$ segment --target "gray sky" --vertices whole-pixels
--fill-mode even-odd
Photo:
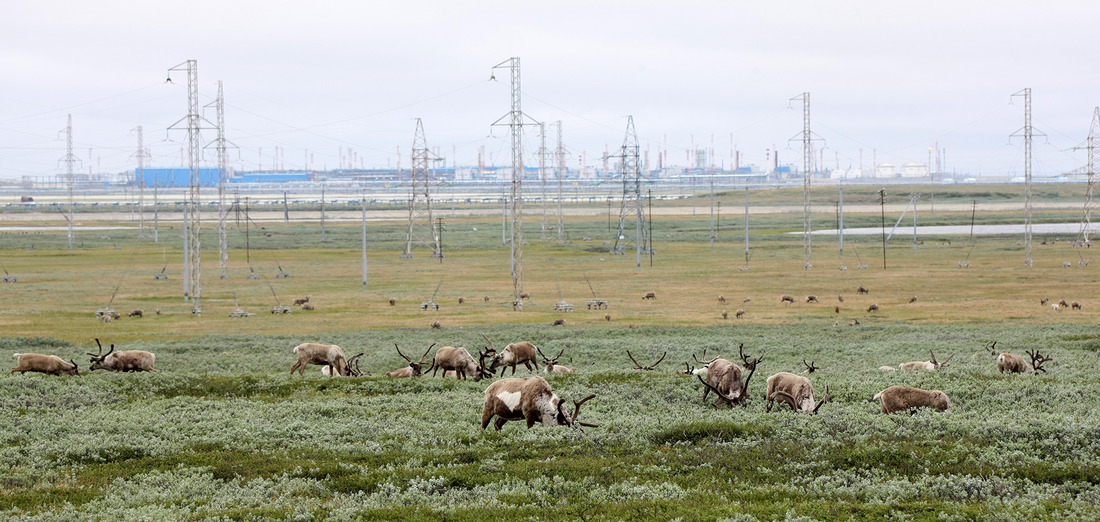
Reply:
[[[563,1],[551,2],[431,1],[95,1],[11,0],[0,19],[0,179],[63,174],[65,116],[72,113],[77,172],[116,173],[135,167],[136,127],[143,125],[150,166],[180,166],[186,132],[166,130],[187,113],[186,73],[172,72],[173,84],[164,84],[168,69],[190,59],[198,60],[200,105],[212,104],[219,79],[224,83],[227,137],[240,148],[230,158],[238,169],[270,168],[280,147],[285,168],[333,168],[353,149],[357,167],[379,167],[408,166],[416,118],[422,118],[429,144],[451,163],[475,164],[480,146],[495,165],[511,165],[507,127],[489,127],[511,109],[507,70],[488,82],[492,67],[513,56],[521,59],[523,111],[538,121],[562,121],[569,165],[576,168],[584,154],[590,166],[622,144],[629,114],[653,166],[663,151],[669,164],[685,165],[691,148],[713,148],[715,164],[730,166],[732,148],[742,151],[742,164],[764,165],[766,148],[779,148],[780,162],[801,164],[801,143],[788,141],[802,131],[801,103],[789,99],[810,92],[812,129],[824,142],[824,166],[847,168],[883,163],[925,162],[936,142],[943,149],[944,169],[956,176],[1023,175],[1023,140],[1008,138],[1024,125],[1024,98],[1010,95],[1031,87],[1035,131],[1033,174],[1050,177],[1085,165],[1083,144],[1100,97],[1100,71],[1094,44],[1100,1],[942,1],[900,2],[864,1]],[[527,165],[536,165],[537,133],[527,129]]]

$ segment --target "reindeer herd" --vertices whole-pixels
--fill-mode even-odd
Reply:
[[[495,416],[494,428],[499,431],[508,420],[524,420],[529,428],[538,422],[548,426],[598,426],[578,421],[581,406],[596,395],[575,402],[571,413],[543,376],[514,377],[517,367],[523,365],[529,372],[572,373],[576,370],[557,364],[565,348],[553,357],[546,356],[539,347],[528,341],[510,343],[498,352],[492,341],[482,333],[488,346],[478,351],[476,359],[465,347],[445,346],[437,349],[427,370],[423,366],[436,343],[431,344],[416,361],[404,354],[395,342],[395,350],[409,365],[386,373],[386,378],[416,378],[442,371],[442,377],[479,380],[498,377],[485,391],[481,426],[483,431]],[[711,391],[718,397],[712,406],[745,406],[750,395],[749,382],[764,359],[765,351],[754,357],[746,356],[743,343],[738,346],[739,363],[720,357],[707,358],[707,349],[703,351],[702,359],[692,354],[698,368],[685,361],[685,369],[675,372],[681,375],[694,375],[703,386],[702,401],[706,402]],[[798,374],[787,371],[777,372],[766,379],[764,398],[769,413],[777,402],[804,414],[816,414],[831,398],[828,384],[819,400],[809,376],[819,369],[814,362],[803,361],[804,370]],[[309,342],[296,345],[292,351],[298,357],[289,371],[303,376],[308,365],[320,365],[322,375],[348,377],[371,376],[370,371],[360,369],[359,360],[363,353],[347,358],[340,346]],[[942,412],[952,408],[945,392],[905,386],[890,386],[869,399],[880,404],[882,413],[911,412],[926,408]],[[116,351],[113,343],[105,355],[99,339],[95,339],[99,351],[90,355],[90,369],[126,372],[154,372],[155,354],[141,350]],[[66,361],[54,355],[16,352],[17,365],[9,373],[39,372],[51,375],[80,375],[75,361]],[[1036,350],[1025,351],[1031,360],[1006,352],[996,352],[996,341],[986,342],[984,352],[995,358],[999,373],[1047,372],[1043,365],[1052,359]],[[930,360],[909,362],[878,368],[883,371],[934,371],[947,367],[954,353],[941,363],[930,349]],[[625,351],[635,370],[654,371],[667,355],[667,350],[651,365],[642,365],[630,350]],[[511,377],[503,378],[510,367]]]

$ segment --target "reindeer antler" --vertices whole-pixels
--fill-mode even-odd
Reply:
[[[806,362],[804,358],[803,361],[802,361],[806,368],[805,373],[812,373],[816,370],[821,368],[815,366],[815,362],[812,362],[808,364]]]
[[[397,350],[397,353],[407,361],[407,362],[412,363],[412,360],[401,352],[399,346],[395,343],[394,343]]]
[[[946,367],[947,363],[955,356],[955,354],[951,354],[943,363],[939,363],[937,367],[943,368],[941,367]]]
[[[419,364],[423,364],[424,360],[433,347],[437,344],[436,343],[432,343],[425,352],[422,356],[419,361]],[[411,359],[409,362],[411,363]]]
[[[704,366],[709,366],[709,364],[713,362],[713,359],[709,361],[706,360],[706,356],[707,348],[704,348],[703,355],[703,359],[702,361],[697,358],[694,353],[692,355],[696,362]]]
[[[487,342],[490,345],[487,349],[487,354],[489,349],[493,352],[491,353],[496,353],[496,349],[495,346],[488,337],[484,334],[480,334]]]
[[[667,350],[662,355],[653,365],[647,366],[643,366],[639,363],[638,363],[628,349],[627,352],[628,355],[635,364],[635,369],[640,370],[652,371],[660,364],[667,355]]]
[[[1037,350],[1033,351],[1025,351],[1030,357],[1032,361],[1032,365],[1033,371],[1037,374],[1040,370],[1046,374],[1047,370],[1041,366],[1046,362],[1047,362],[1053,359],[1048,356],[1044,356]]]
[[[812,411],[813,414],[817,414],[816,413],[820,407],[830,400],[829,390],[829,386],[830,385],[826,384],[826,390],[824,396],[819,403],[815,405],[814,409]]]
[[[635,366],[634,369],[643,369],[642,365],[639,363],[637,361],[633,356],[630,351],[631,350],[626,350],[626,354],[627,353],[629,358],[631,359]]]
[[[931,360],[929,361],[933,363],[933,365],[939,366],[939,364],[937,362],[936,357],[933,352],[932,349],[929,349],[931,356]]]
[[[579,413],[581,407],[585,402],[597,396],[595,394],[591,394],[585,398],[580,401],[574,401],[575,407],[572,417],[572,424],[587,427],[591,427],[595,428],[600,426],[594,424],[586,423],[578,421]]]
[[[98,357],[102,355],[102,346],[99,339],[95,337],[95,343],[96,341],[98,348],[99,346],[99,353],[95,354],[87,353],[87,355],[94,357]]]

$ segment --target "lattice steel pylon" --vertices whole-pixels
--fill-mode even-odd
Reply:
[[[187,120],[190,180],[187,204],[185,208],[185,259],[186,271],[184,281],[185,298],[192,302],[192,315],[202,315],[201,300],[201,262],[200,175],[200,123],[201,119],[198,102],[198,83],[197,60],[189,60],[169,69],[169,71],[186,71],[188,78],[188,114],[176,124]]]
[[[430,165],[431,160],[421,119],[417,118],[413,145],[411,151],[411,193],[409,203],[409,218],[405,249],[401,255],[402,259],[414,257],[412,250],[414,243],[431,245],[432,251],[431,257],[442,257],[439,234],[435,229],[432,213],[430,190]]]
[[[1031,268],[1033,264],[1032,255],[1032,210],[1031,195],[1032,175],[1031,171],[1032,139],[1035,133],[1032,126],[1031,109],[1031,88],[1025,88],[1011,96],[1023,96],[1025,104],[1024,115],[1025,119],[1023,127],[1011,136],[1022,136],[1024,140],[1025,182],[1025,235],[1024,239],[1025,259],[1024,264],[1025,268]]]
[[[1091,246],[1091,242],[1089,237],[1091,225],[1091,213],[1093,206],[1094,185],[1096,169],[1100,161],[1100,107],[1096,107],[1091,121],[1090,130],[1084,147],[1087,151],[1087,186],[1081,226],[1078,238],[1078,246],[1085,247]]]
[[[563,208],[563,181],[567,172],[566,163],[566,153],[563,142],[563,136],[562,123],[559,119],[555,124],[557,127],[557,147],[556,151],[557,159],[557,186],[558,190],[557,209],[557,222],[558,242],[564,241]]]
[[[511,110],[507,115],[497,120],[493,125],[497,125],[507,117],[512,149],[512,169],[511,192],[509,201],[511,268],[515,309],[522,309],[522,300],[520,296],[523,292],[523,262],[522,201],[523,197],[522,184],[524,172],[522,132],[524,117],[521,106],[520,73],[520,59],[515,56],[494,66],[493,69],[506,68],[510,70],[511,82]],[[495,74],[490,77],[495,81]]]
[[[804,270],[812,269],[811,257],[812,253],[811,244],[811,215],[810,190],[813,167],[813,150],[812,145],[813,137],[810,124],[810,92],[805,92],[800,95],[790,99],[790,101],[799,100],[803,102],[803,131],[789,141],[800,138],[803,147],[804,177],[803,183],[804,197]]]
[[[645,226],[641,193],[640,189],[641,181],[640,148],[632,116],[628,116],[626,132],[620,156],[621,173],[623,181],[623,194],[619,220],[614,245],[610,253],[614,255],[625,255],[625,245],[629,242],[625,234],[633,224],[635,235],[636,267],[641,270],[641,255],[650,253],[649,231]]]
[[[547,180],[546,157],[548,153],[546,146],[546,131],[544,122],[539,122],[539,127],[540,147],[538,153],[538,162],[539,160],[538,172],[541,183],[541,209],[542,213],[541,220],[541,238],[543,241],[547,240]]]
[[[226,189],[228,181],[228,161],[227,152],[228,142],[225,137],[223,82],[220,79],[217,83],[217,97],[213,104],[216,110],[216,122],[217,138],[212,144],[215,148],[218,160],[218,172],[219,176],[217,188],[218,192],[219,226],[219,243],[220,279],[228,279],[228,249],[226,229],[229,207],[226,202]]]
[[[134,154],[138,163],[135,172],[135,184],[138,188],[139,239],[145,239],[144,205],[144,173],[145,159],[149,157],[149,153],[145,150],[143,142],[143,127],[140,125],[134,129],[137,134],[137,150]]]
[[[66,165],[66,182],[68,194],[68,249],[73,251],[74,245],[74,233],[73,229],[75,218],[74,188],[75,184],[74,169],[74,164],[78,161],[73,153],[72,132],[72,121],[71,114],[67,114],[67,126],[65,131],[66,137],[66,155],[61,159]]]

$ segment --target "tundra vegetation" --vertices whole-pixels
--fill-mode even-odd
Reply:
[[[321,245],[316,223],[264,223],[271,236],[252,236],[252,266],[271,274],[279,261],[295,278],[246,281],[243,231],[230,229],[230,279],[204,278],[204,317],[195,319],[182,299],[178,271],[167,281],[152,279],[164,266],[162,246],[112,233],[121,250],[77,229],[78,250],[67,251],[65,233],[2,234],[4,263],[20,283],[5,286],[0,353],[44,353],[78,361],[102,342],[155,353],[158,372],[86,372],[68,379],[32,373],[0,377],[0,519],[57,520],[457,519],[727,520],[1094,520],[1100,512],[1100,381],[1097,375],[1100,312],[1084,291],[1100,280],[1089,268],[1061,269],[1064,243],[1034,246],[1035,267],[1024,271],[1017,238],[926,238],[919,248],[891,243],[889,270],[825,270],[832,244],[814,239],[815,270],[802,271],[800,215],[752,214],[752,271],[730,270],[729,248],[710,249],[707,219],[661,214],[664,203],[655,201],[653,238],[659,254],[641,273],[605,252],[606,222],[570,218],[569,237],[595,237],[562,245],[531,240],[525,250],[526,282],[534,297],[520,313],[511,311],[511,285],[492,220],[448,220],[447,259],[399,260],[407,228],[401,222],[370,222],[371,287],[357,285],[359,224],[328,224],[329,242]],[[566,350],[577,373],[541,374],[566,403],[592,395],[581,418],[601,425],[588,430],[508,422],[500,432],[479,430],[485,390],[495,379],[386,379],[381,371],[408,365],[392,346],[482,346],[481,332],[494,339],[529,340],[549,355]],[[673,372],[705,349],[736,361],[740,342],[754,355],[767,351],[742,408],[713,408],[696,376]],[[766,375],[802,369],[804,359],[818,366],[811,380],[829,387],[830,401],[814,415],[765,413]],[[925,353],[974,353],[989,339],[1012,340],[1011,351],[1043,359],[1045,372],[1001,375],[993,356],[959,357],[935,372],[879,372]],[[289,376],[293,347],[306,339],[352,348],[377,376],[334,379],[315,371]],[[936,214],[921,224],[969,223],[971,203],[1019,199],[1021,188],[980,186],[937,195]],[[871,396],[895,384],[946,392],[951,410],[885,415]],[[585,274],[614,310],[573,312],[569,328],[551,328],[553,302],[536,297],[556,294],[559,283],[570,300],[586,299]],[[313,313],[227,318],[236,291],[243,309],[272,307],[272,288],[285,300],[307,294],[326,305]],[[845,187],[845,204],[873,207],[867,215],[845,214],[848,226],[879,226],[878,191]],[[163,311],[140,319],[98,322],[94,316],[118,283],[117,308]],[[490,296],[436,312],[417,309],[445,274],[439,297]],[[800,191],[752,191],[752,205],[801,203]],[[717,291],[743,299],[744,320],[722,322]],[[847,295],[840,303],[781,305],[778,295]],[[1079,199],[1070,210],[1038,210],[1035,222],[1076,221],[1080,216]],[[874,260],[878,238],[849,237],[844,249]],[[626,349],[648,364],[667,351],[668,371],[632,370]],[[1058,203],[1080,186],[1036,188],[1036,200]],[[1083,303],[1055,313],[1038,302],[1043,294]],[[1018,222],[1018,213],[978,213],[977,223]],[[716,196],[730,209],[740,205],[745,194],[737,191]],[[661,289],[660,302],[638,300],[651,288]],[[814,200],[826,201],[836,190],[814,188]],[[815,228],[829,226],[832,214],[814,215]],[[968,270],[954,266],[973,249]],[[879,313],[865,314],[872,301],[882,305]],[[860,285],[874,290],[869,296],[852,292]],[[429,328],[436,317],[448,328]]]

